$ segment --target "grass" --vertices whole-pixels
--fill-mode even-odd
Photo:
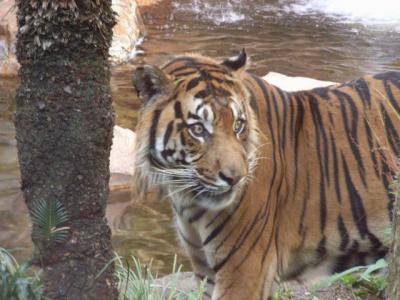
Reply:
[[[366,266],[357,266],[340,273],[334,274],[313,287],[313,290],[324,289],[338,283],[343,285],[351,289],[356,299],[366,299],[367,296],[374,296],[383,299],[385,289],[387,285],[387,272],[378,272],[387,268],[389,264],[383,259],[379,259],[376,263]]]
[[[41,300],[46,298],[42,294],[42,286],[38,276],[29,276],[27,272],[31,265],[30,261],[19,265],[16,260],[10,252],[0,247],[0,299],[18,300],[23,299]]]
[[[118,279],[119,300],[201,300],[205,291],[206,282],[202,282],[198,290],[194,292],[186,292],[179,289],[178,284],[179,277],[182,267],[177,265],[175,256],[172,273],[168,282],[163,285],[151,271],[151,263],[148,265],[141,264],[139,260],[132,256],[128,259],[123,259],[117,255],[113,260],[108,263],[98,275],[97,278],[113,262],[115,262],[116,275]],[[0,299],[15,300],[23,300],[27,299],[38,300],[43,300],[47,299],[42,295],[42,285],[38,275],[32,276],[28,275],[28,269],[32,266],[29,261],[19,265],[16,260],[10,252],[0,247]]]
[[[118,280],[119,300],[160,300],[164,299],[171,300],[176,299],[201,300],[205,291],[205,282],[202,282],[197,292],[187,292],[180,290],[177,284],[179,279],[179,275],[181,270],[181,266],[177,267],[176,256],[174,260],[172,272],[169,282],[162,284],[160,280],[157,282],[157,275],[153,275],[151,268],[151,263],[148,265],[142,265],[133,255],[130,260],[125,258],[124,263],[118,255],[116,258],[116,273]],[[134,263],[132,269],[130,261]]]

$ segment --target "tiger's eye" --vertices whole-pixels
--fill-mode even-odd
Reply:
[[[234,132],[238,134],[239,133],[244,129],[245,124],[245,120],[241,119],[237,119],[234,124]]]
[[[189,130],[190,128],[191,133],[195,136],[199,137],[204,135],[205,131],[205,130],[204,126],[200,123],[197,123],[190,125]]]

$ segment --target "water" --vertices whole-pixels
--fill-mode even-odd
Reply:
[[[244,46],[252,61],[251,70],[260,75],[273,71],[289,75],[306,76],[329,81],[345,81],[370,73],[391,70],[400,70],[400,0],[363,1],[358,5],[359,1],[329,0],[272,0],[268,1],[210,0],[177,0],[143,16],[147,26],[147,36],[137,50],[138,56],[130,63],[114,68],[111,83],[115,109],[117,113],[116,123],[123,127],[134,129],[140,104],[133,93],[131,85],[131,75],[135,63],[144,62],[158,65],[177,53],[197,52],[218,58],[224,58],[236,54]],[[144,203],[135,201],[129,189],[111,191],[107,215],[113,234],[113,243],[116,251],[122,255],[133,254],[145,261],[152,259],[154,267],[163,274],[170,271],[174,253],[178,253],[181,261],[188,267],[188,263],[177,244],[168,203],[150,198]],[[21,259],[29,257],[31,249],[29,234],[29,225],[23,200],[19,191],[19,176],[12,121],[12,116],[15,109],[14,98],[17,81],[0,79],[0,220],[0,246],[19,249],[15,254]]]
[[[286,10],[295,12],[301,15],[316,14],[321,14],[332,17],[342,22],[351,23],[357,22],[369,25],[399,25],[400,21],[400,1],[396,0],[382,0],[378,2],[370,0],[351,0],[353,1],[341,0],[326,1],[320,0],[303,0],[285,6]]]

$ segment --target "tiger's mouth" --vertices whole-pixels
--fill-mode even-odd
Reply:
[[[228,186],[226,187],[219,187],[211,188],[204,185],[200,183],[197,183],[192,189],[192,193],[195,199],[196,198],[219,198],[230,195],[233,191],[233,188]]]

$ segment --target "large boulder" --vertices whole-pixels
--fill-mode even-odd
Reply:
[[[118,13],[117,22],[113,29],[114,36],[110,50],[110,58],[113,63],[120,63],[128,60],[135,54],[135,46],[141,34],[144,30],[144,25],[137,6],[136,0],[113,0],[113,10]],[[16,76],[19,66],[15,56],[15,46],[17,29],[16,18],[16,11],[15,0],[2,0],[0,3],[0,76],[7,77],[11,77]]]

